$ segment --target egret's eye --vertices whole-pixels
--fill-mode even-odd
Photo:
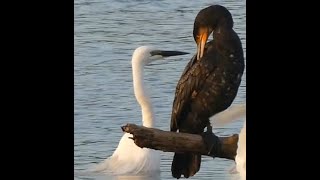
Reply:
[[[154,50],[150,52],[151,56],[159,55],[160,53],[160,51],[158,50]]]

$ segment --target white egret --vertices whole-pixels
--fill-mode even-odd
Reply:
[[[112,155],[96,167],[95,171],[103,172],[107,172],[116,175],[129,175],[152,174],[160,172],[160,155],[159,151],[151,149],[138,147],[130,137],[132,137],[132,135],[126,132],[121,139],[116,149]],[[188,54],[188,53],[177,51],[166,51],[158,50],[152,47],[148,46],[141,46],[134,51],[132,58],[132,65],[133,81],[134,93],[137,100],[141,107],[142,117],[142,125],[150,128],[154,127],[155,121],[155,117],[153,109],[150,98],[145,89],[143,80],[144,78],[144,66],[156,60],[162,59],[165,57],[181,55]]]

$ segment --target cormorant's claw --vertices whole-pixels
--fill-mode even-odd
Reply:
[[[203,139],[208,151],[208,156],[212,151],[213,149],[214,154],[217,154],[219,150],[220,146],[220,141],[218,137],[212,132],[212,128],[210,125],[208,128],[207,126],[207,131],[202,134]]]

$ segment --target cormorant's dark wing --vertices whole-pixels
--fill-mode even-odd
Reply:
[[[197,93],[201,90],[203,85],[206,81],[207,77],[213,72],[215,68],[214,63],[207,63],[211,61],[209,61],[204,57],[199,61],[195,60],[196,56],[194,56],[190,61],[184,71],[177,85],[175,95],[171,117],[171,122],[170,131],[177,131],[182,120],[186,118],[186,116],[189,111],[191,100],[196,97]]]

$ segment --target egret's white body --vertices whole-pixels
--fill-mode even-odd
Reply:
[[[116,149],[112,155],[103,162],[98,165],[95,169],[95,171],[106,172],[116,175],[141,175],[156,174],[160,172],[160,151],[155,150],[146,148],[141,148],[136,145],[133,140],[128,137],[132,137],[132,134],[125,133],[121,139]],[[143,81],[144,73],[144,66],[155,60],[162,59],[163,57],[161,53],[165,54],[164,57],[173,56],[167,53],[175,52],[175,55],[182,55],[188,53],[177,52],[179,51],[164,51],[156,50],[152,47],[146,46],[141,46],[134,51],[132,58],[132,65],[133,81],[134,93],[137,100],[141,107],[142,117],[142,125],[150,128],[154,127],[155,121],[155,117],[149,95],[147,93],[144,87]]]
[[[223,126],[246,116],[246,106],[247,105],[244,104],[240,105],[234,105],[230,107],[224,111],[217,114],[211,118],[210,119],[213,125],[214,124],[219,126]],[[237,154],[235,158],[236,165],[234,169],[239,173],[240,177],[241,180],[246,180],[246,120],[244,120],[244,123],[242,129],[240,130],[238,142]]]
[[[246,104],[236,104],[238,105],[233,105],[228,108],[225,110],[217,114],[210,118],[211,124],[212,124],[216,127],[218,126],[220,127],[225,126],[225,125],[245,117],[246,113]]]
[[[96,170],[117,175],[135,175],[154,174],[160,172],[160,155],[158,151],[151,149],[145,148],[141,148],[135,145],[135,143],[128,137],[132,137],[132,135],[126,132],[122,137],[119,143],[117,148],[114,152],[111,157],[108,158],[102,163],[97,166]]]
[[[242,180],[246,180],[246,121],[244,121],[244,125],[239,134],[238,145],[237,154],[235,159],[236,163],[236,168],[240,175],[241,179]]]

